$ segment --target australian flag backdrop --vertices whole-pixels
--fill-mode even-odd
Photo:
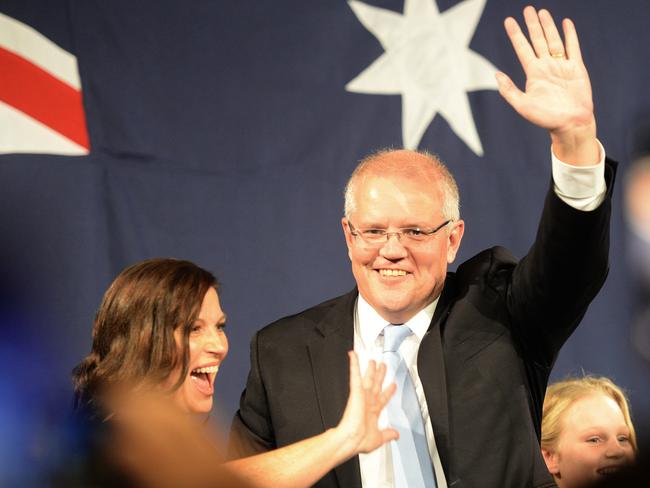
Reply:
[[[0,0],[0,365],[3,371],[0,382],[0,483],[25,475],[25,459],[46,463],[61,441],[52,431],[71,405],[70,369],[90,351],[92,320],[106,287],[123,268],[139,260],[162,256],[188,259],[214,272],[222,284],[220,299],[228,318],[229,355],[217,379],[215,416],[226,432],[246,380],[251,334],[269,322],[348,291],[354,285],[340,223],[343,186],[358,160],[377,148],[406,146],[438,153],[457,177],[466,232],[457,263],[492,245],[501,244],[521,258],[531,244],[550,179],[550,141],[547,133],[521,119],[497,93],[494,71],[503,70],[522,88],[524,76],[502,26],[508,14],[521,21],[524,2],[516,0],[111,0]],[[574,19],[593,86],[599,137],[610,156],[621,163],[616,186],[609,279],[557,360],[552,379],[585,372],[609,376],[628,391],[638,429],[647,435],[650,413],[650,304],[641,271],[650,254],[647,240],[625,218],[625,177],[639,155],[650,152],[650,3],[646,0],[549,0],[544,4],[559,22],[563,16]]]

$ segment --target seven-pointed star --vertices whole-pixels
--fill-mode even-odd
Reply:
[[[438,112],[443,116],[457,135],[479,156],[484,153],[472,115],[467,92],[476,90],[497,89],[494,73],[498,70],[482,56],[468,48],[487,0],[465,0],[441,14],[434,0],[405,0],[403,15],[389,10],[367,5],[356,0],[349,0],[349,4],[359,20],[380,42],[385,52],[346,86],[346,91],[373,94],[402,94],[402,134],[404,147],[411,149],[417,148],[425,131]]]

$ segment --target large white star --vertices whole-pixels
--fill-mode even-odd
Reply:
[[[479,156],[484,153],[472,115],[467,92],[477,90],[498,89],[494,75],[496,68],[482,56],[468,48],[487,0],[466,0],[440,14],[435,0],[405,0],[403,15],[354,0],[349,0],[349,4],[359,20],[380,42],[385,52],[346,86],[346,91],[373,94],[402,94],[402,134],[404,147],[412,149],[417,148],[425,131],[437,113],[444,117],[456,134]]]

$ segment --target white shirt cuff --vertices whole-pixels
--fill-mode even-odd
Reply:
[[[594,210],[603,202],[607,190],[604,173],[605,150],[599,140],[600,160],[596,165],[588,166],[574,166],[563,162],[556,157],[551,150],[552,164],[552,173],[554,184],[554,190],[558,197],[573,208],[584,211]]]

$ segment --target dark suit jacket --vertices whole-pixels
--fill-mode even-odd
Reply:
[[[435,314],[418,352],[418,369],[424,389],[436,441],[449,487],[513,488],[554,486],[540,453],[539,440],[542,406],[549,374],[562,344],[575,329],[606,277],[608,268],[610,202],[615,163],[607,162],[608,196],[595,211],[583,212],[567,206],[551,190],[547,197],[536,240],[528,254],[519,262],[504,248],[495,247],[481,253],[459,266],[457,272],[448,274]],[[349,387],[347,351],[353,349],[353,314],[357,290],[292,316],[284,318],[258,331],[251,344],[251,371],[232,427],[230,451],[234,458],[287,445],[336,426],[345,407]],[[361,487],[358,456],[327,474],[316,487]]]

